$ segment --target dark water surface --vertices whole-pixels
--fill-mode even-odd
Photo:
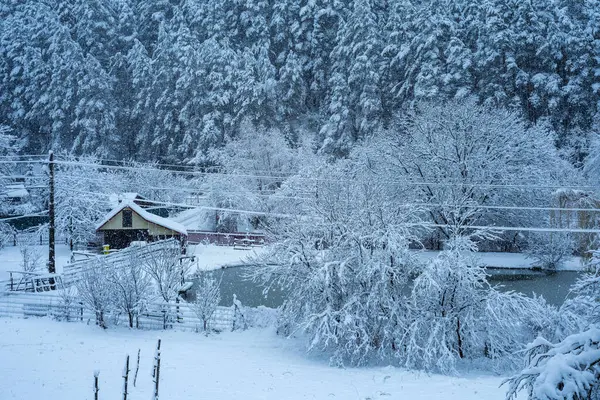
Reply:
[[[564,301],[569,293],[570,286],[577,280],[578,273],[571,271],[561,271],[550,274],[544,272],[525,269],[495,269],[488,269],[489,280],[492,285],[498,285],[502,291],[513,291],[522,293],[528,296],[535,294],[543,296],[549,304],[560,306]],[[216,270],[205,273],[221,281],[221,306],[231,306],[234,293],[244,305],[256,307],[261,305],[274,308],[279,306],[284,302],[285,294],[280,288],[273,288],[265,296],[262,292],[264,288],[245,278],[253,267],[249,265]],[[188,293],[188,299],[194,299],[196,284]]]

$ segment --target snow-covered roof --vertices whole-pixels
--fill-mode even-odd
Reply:
[[[187,236],[187,230],[182,224],[159,216],[151,213],[145,210],[131,200],[125,200],[107,214],[103,220],[96,225],[96,230],[98,230],[116,215],[125,208],[129,208],[132,210],[145,220],[147,221]]]
[[[143,197],[137,193],[133,192],[127,192],[123,193],[113,193],[109,195],[109,201],[111,205],[111,206],[115,207],[122,203],[123,202],[129,201],[133,202],[137,200],[143,199]]]
[[[5,187],[5,191],[4,193],[6,197],[15,198],[20,198],[27,197],[29,194],[27,190],[24,186],[23,184],[12,184],[10,185],[6,185]]]
[[[173,217],[173,220],[185,226],[186,229],[192,230],[211,231],[215,229],[215,220],[214,211],[210,211],[205,209],[197,208],[185,210]]]

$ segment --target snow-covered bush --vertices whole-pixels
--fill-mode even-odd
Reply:
[[[600,252],[596,251],[592,256],[589,271],[581,276],[571,288],[572,297],[566,300],[559,310],[559,317],[554,332],[548,332],[526,347],[525,359],[527,367],[518,374],[507,380],[508,386],[507,399],[515,398],[520,390],[527,390],[530,399],[545,399],[549,400],[562,399],[600,399],[599,384],[600,378]]]
[[[55,318],[69,322],[75,316],[76,310],[75,311],[76,306],[80,305],[79,297],[77,289],[73,286],[70,286],[58,291],[60,299],[60,306],[56,315],[55,313]]]
[[[0,222],[0,249],[8,245],[12,245],[14,240],[14,234],[15,234],[14,230],[10,225],[6,223]]]
[[[409,304],[412,315],[402,343],[405,353],[405,362],[407,366],[447,372],[453,371],[459,359],[475,359],[486,357],[500,364],[512,361],[512,354],[553,322],[551,313],[543,301],[512,293],[501,293],[488,283],[485,271],[479,264],[474,253],[476,249],[474,243],[467,238],[457,237],[447,242],[447,249],[426,265],[414,282]]]
[[[535,233],[530,236],[529,240],[530,244],[526,251],[527,257],[535,260],[537,266],[549,270],[556,270],[564,260],[572,256],[575,249],[575,243],[571,234],[567,232],[552,232],[550,233]]]
[[[263,306],[257,307],[249,307],[245,308],[244,313],[247,322],[250,327],[257,328],[263,328],[276,326],[278,317],[278,310],[276,309]]]
[[[202,321],[203,326],[202,330],[206,333],[210,330],[209,322],[216,310],[221,299],[220,288],[220,282],[206,274],[199,274],[197,282],[196,298],[191,304],[191,308],[198,318]]]
[[[21,255],[21,259],[20,266],[24,272],[32,272],[37,270],[42,267],[42,255],[40,249],[33,245],[27,244],[19,244],[19,251]]]
[[[526,351],[527,367],[518,374],[505,381],[508,385],[507,400],[516,399],[519,391],[526,390],[530,399],[543,400],[560,400],[564,399],[575,400],[591,400],[600,398],[600,389],[598,385],[600,381],[600,327],[593,326],[583,332],[571,335],[555,345],[540,337],[528,346]]]
[[[583,331],[593,324],[600,324],[600,251],[594,251],[589,266],[589,270],[581,275],[571,288],[571,292],[573,296],[566,300],[560,309],[561,318],[557,333],[557,338],[562,339],[567,335]]]
[[[124,265],[112,266],[107,269],[107,274],[106,278],[112,285],[112,302],[115,308],[128,316],[128,322],[130,328],[139,327],[138,315],[144,310],[153,290],[151,279],[149,275],[143,267],[138,254],[131,252],[128,262]]]

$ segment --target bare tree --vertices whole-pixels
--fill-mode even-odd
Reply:
[[[175,240],[150,255],[144,258],[143,267],[155,283],[158,293],[164,301],[168,303],[173,301],[177,298],[178,290],[181,286],[183,277],[187,274],[189,268],[189,264],[186,260],[181,260],[181,250],[179,245]]]
[[[527,257],[535,260],[542,269],[555,270],[559,267],[564,260],[572,256],[575,249],[575,243],[571,234],[567,232],[543,232],[531,234],[529,238],[530,243],[526,251]]]
[[[139,313],[145,308],[145,304],[152,293],[151,278],[144,268],[140,259],[138,252],[132,252],[128,260],[125,265],[114,266],[108,270],[107,279],[112,284],[114,294],[113,301],[116,308],[121,311],[127,314],[130,328],[134,328],[134,321],[136,327],[139,327],[138,320]]]
[[[526,190],[512,183],[543,185],[556,185],[559,181],[572,180],[575,173],[572,167],[558,156],[551,133],[542,126],[527,126],[518,115],[510,111],[478,105],[473,99],[441,103],[421,103],[401,121],[394,126],[395,132],[388,132],[381,138],[379,147],[375,153],[383,160],[396,180],[405,180],[408,189],[404,200],[428,204],[422,217],[437,226],[434,232],[444,241],[456,235],[467,236],[477,231],[470,226],[493,224],[498,226],[539,223],[545,214],[534,210],[498,210],[487,206],[520,206],[547,204],[551,197],[551,190],[539,188]]]
[[[221,299],[220,286],[221,280],[217,281],[216,279],[205,274],[200,274],[197,285],[196,300],[191,304],[191,308],[203,324],[203,331],[208,334],[209,328],[209,322],[216,310]]]
[[[106,328],[106,323],[105,319],[106,313],[110,310],[112,297],[113,296],[112,285],[107,278],[110,266],[100,261],[95,261],[92,265],[81,272],[81,276],[76,285],[80,296],[83,303],[95,312],[96,324],[102,328]]]
[[[19,249],[21,256],[21,268],[26,272],[32,272],[38,270],[42,265],[42,256],[41,251],[34,246],[29,244],[20,244]]]

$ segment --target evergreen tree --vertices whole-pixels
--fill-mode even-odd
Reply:
[[[324,139],[322,150],[327,153],[339,155],[348,154],[353,142],[370,133],[375,129],[380,121],[382,110],[380,91],[380,67],[381,53],[383,45],[370,0],[355,0],[353,12],[340,30],[338,44],[334,50],[333,55],[334,60],[333,73],[330,82],[332,93],[329,109],[329,120],[320,131]]]

